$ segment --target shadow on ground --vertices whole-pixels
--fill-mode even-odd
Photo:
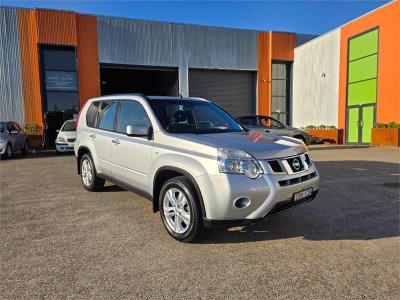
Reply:
[[[251,242],[259,240],[271,240],[301,237],[308,240],[366,240],[400,236],[399,184],[400,174],[399,164],[370,161],[330,161],[328,162],[316,162],[321,176],[321,184],[320,191],[315,200],[286,212],[272,216],[264,221],[237,231],[219,230],[205,230],[200,243],[236,243]]]

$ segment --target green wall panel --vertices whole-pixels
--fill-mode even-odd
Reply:
[[[359,136],[359,129],[358,125],[359,117],[359,111],[358,107],[356,108],[350,108],[348,112],[348,125],[347,142],[353,143],[357,143],[359,139],[358,134]]]
[[[367,79],[376,78],[377,76],[377,54],[370,56],[349,63],[349,77],[348,82],[350,83]]]
[[[348,106],[355,105],[371,103],[375,103],[376,101],[376,79],[373,79],[365,81],[349,84],[348,87]]]
[[[373,54],[378,52],[378,29],[373,30],[367,33],[351,39],[349,43],[349,61],[362,57]]]
[[[362,118],[363,116],[362,122],[363,120],[362,135],[362,143],[370,143],[371,141],[371,132],[373,127],[374,121],[374,107],[372,106],[366,106],[368,107],[363,107]]]

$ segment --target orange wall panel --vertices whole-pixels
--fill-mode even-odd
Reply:
[[[54,11],[38,9],[36,11],[38,31],[38,42],[43,44],[62,45],[77,45],[76,28],[76,22],[75,13],[72,12]]]
[[[272,32],[272,60],[287,61],[293,61],[294,59],[294,50],[296,43],[296,34],[294,33]]]
[[[377,111],[377,116],[376,121],[382,123],[387,123],[393,121],[400,122],[400,94],[399,89],[400,67],[400,47],[399,43],[400,31],[400,5],[398,0],[346,25],[341,28],[340,65],[339,92],[339,109],[338,122],[340,128],[345,128],[346,94],[347,68],[347,51],[348,39],[353,36],[375,27],[379,27],[378,69]]]
[[[80,97],[80,104],[82,108],[87,100],[100,95],[100,76],[98,52],[97,27],[96,17],[90,16],[77,15],[76,19],[77,31],[77,40],[78,48],[77,46],[78,66],[79,77]]]
[[[261,115],[270,115],[271,85],[271,56],[272,52],[271,47],[271,39],[272,35],[271,32],[259,32],[258,35],[258,98],[257,113]]]
[[[25,119],[27,124],[37,123],[41,127],[43,126],[41,96],[40,89],[39,66],[37,41],[38,41],[35,10],[18,10],[19,35],[20,45],[20,55],[22,71],[22,77],[24,98],[25,114]]]

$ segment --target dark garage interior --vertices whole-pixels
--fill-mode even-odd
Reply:
[[[105,95],[125,93],[141,93],[147,95],[177,96],[179,88],[178,84],[178,69],[166,68],[145,68],[125,66],[107,65],[101,65],[100,71],[101,83],[101,94]]]

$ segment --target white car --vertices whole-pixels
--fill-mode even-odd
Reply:
[[[74,150],[74,145],[76,137],[76,133],[75,120],[67,120],[58,132],[58,135],[55,142],[56,148],[56,153],[73,152]]]

